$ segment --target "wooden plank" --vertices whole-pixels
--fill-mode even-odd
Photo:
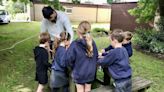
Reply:
[[[136,77],[132,79],[132,91],[135,92],[139,90],[143,90],[142,89],[150,87],[150,86],[152,83],[152,82],[143,78],[139,77]],[[98,88],[92,90],[91,92],[112,92],[113,88],[108,86],[102,86]]]
[[[102,86],[98,88],[92,90],[91,92],[113,92],[113,88],[109,86]]]
[[[144,88],[151,87],[149,86],[153,83],[151,81],[144,79],[140,77],[136,77],[136,78],[132,80],[132,89],[133,91],[137,91]]]

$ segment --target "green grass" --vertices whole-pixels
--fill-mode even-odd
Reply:
[[[0,53],[0,92],[19,92],[18,90],[25,90],[20,92],[26,92],[28,91],[26,90],[31,90],[28,92],[33,92],[35,91],[37,86],[37,82],[34,81],[35,71],[35,63],[33,57],[33,51],[32,49],[38,44],[37,39],[38,41],[38,36],[35,36],[35,37],[17,45],[16,46],[16,47],[10,50],[2,51]],[[164,74],[164,67],[163,69],[164,64],[164,60],[160,60],[154,57],[147,55],[144,54],[135,50],[134,49],[134,53],[131,59],[131,64],[133,71],[133,77],[138,76],[140,76],[150,80],[154,82],[153,83],[152,87],[146,92],[164,92],[164,80],[163,82]],[[3,48],[9,47],[14,44],[14,43],[33,35],[38,34],[40,29],[40,23],[36,22],[32,22],[30,23],[11,23],[7,25],[0,25],[0,49],[5,49]],[[107,46],[108,46],[109,42],[107,37],[97,37],[99,38],[94,38],[95,41],[99,50]],[[99,77],[102,78],[102,72],[99,72]]]

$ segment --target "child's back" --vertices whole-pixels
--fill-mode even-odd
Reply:
[[[65,72],[66,71],[66,67],[65,62],[62,62],[62,58],[64,58],[63,55],[65,54],[66,50],[66,48],[62,46],[59,46],[56,50],[56,55],[55,53],[54,60],[52,65],[52,69],[56,70],[57,71]]]
[[[73,41],[73,42],[68,50],[66,54],[66,56],[65,60],[68,64],[70,66],[74,69],[73,70],[72,76],[75,82],[78,83],[83,83],[90,82],[94,80],[94,77],[96,73],[96,63],[98,54],[97,51],[96,45],[93,41],[93,57],[88,57],[86,54],[86,48],[85,50],[86,45],[86,41],[83,39],[78,39],[80,40]]]
[[[65,60],[63,61],[67,62],[67,65],[72,67],[71,68],[73,69],[72,74],[73,79],[76,84],[77,92],[87,92],[91,91],[91,82],[95,79],[96,69],[96,63],[98,55],[97,49],[96,45],[91,36],[89,32],[90,32],[91,28],[91,24],[87,21],[82,21],[79,25],[77,31],[78,39],[74,41],[68,49],[65,55]]]
[[[68,76],[69,78],[67,71],[68,73],[67,68],[65,62],[63,61],[64,55],[66,51],[66,46],[69,44],[67,44],[70,40],[70,34],[66,32],[62,32],[60,35],[60,38],[55,38],[54,45],[54,50],[53,48],[54,55],[54,59],[53,61],[51,75],[50,80],[50,84],[52,92],[60,92],[62,88],[63,91],[61,92],[69,92],[69,83],[68,83],[69,81]]]
[[[129,65],[129,59],[128,54],[125,48],[123,46],[122,48],[118,48],[112,49],[104,59],[104,64],[108,64],[109,65],[108,68],[109,72],[110,72],[112,77],[116,80],[117,80],[129,77],[131,76],[131,67]]]
[[[36,46],[34,50],[34,54],[36,63],[36,73],[47,73],[48,67],[52,66],[50,65],[52,64],[48,63],[48,52],[45,48],[37,46]]]

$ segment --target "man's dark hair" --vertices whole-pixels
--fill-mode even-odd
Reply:
[[[50,19],[50,15],[53,14],[54,10],[54,9],[49,6],[46,6],[48,7],[44,7],[42,10],[42,13],[44,17],[44,18],[49,19]]]

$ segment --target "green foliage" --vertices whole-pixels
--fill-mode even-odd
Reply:
[[[57,10],[61,10],[64,11],[65,10],[63,6],[60,4],[59,0],[42,0],[43,2],[43,3],[47,4]]]
[[[132,9],[131,8],[128,12],[132,15],[137,17],[136,21],[137,23],[146,22],[146,23],[153,20],[153,19],[155,15],[156,9],[157,11],[158,4],[158,0],[139,0],[139,1],[136,8]]]
[[[93,37],[103,37],[108,35],[108,31],[103,28],[94,28],[91,32]]]
[[[144,50],[146,50],[156,53],[164,53],[164,41],[160,41],[162,40],[158,38],[161,38],[159,37],[160,31],[158,32],[154,30],[141,29],[137,29],[136,32],[136,34],[134,36],[134,44],[138,47]]]
[[[164,17],[161,16],[161,17],[158,23],[157,24],[160,30],[160,31],[164,33]]]
[[[80,0],[72,0],[72,3],[76,4],[80,4]]]
[[[15,14],[17,13],[21,13],[26,12],[24,10],[26,9],[25,4],[25,3],[17,1],[18,2],[12,2],[14,1],[10,0],[7,2],[7,5],[5,7],[7,11],[8,11],[12,18],[14,18]]]
[[[103,28],[95,28],[91,31],[94,32],[102,32],[107,31]]]
[[[107,0],[108,5],[109,4],[112,4],[113,0]]]
[[[21,2],[26,4],[30,2],[30,0],[11,0],[14,2]]]

